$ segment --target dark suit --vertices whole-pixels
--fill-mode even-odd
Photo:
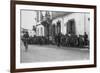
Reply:
[[[61,41],[61,34],[59,33],[57,37],[58,40],[57,41],[58,44],[56,45],[60,46],[60,41],[61,43],[60,39]]]

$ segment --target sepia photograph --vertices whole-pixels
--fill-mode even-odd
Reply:
[[[14,1],[12,1],[11,7],[11,72],[20,72],[33,71],[52,70],[64,69],[81,68],[96,67],[96,6],[90,5],[86,5],[68,4],[52,3],[34,2]]]

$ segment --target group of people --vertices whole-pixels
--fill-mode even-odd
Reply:
[[[74,34],[69,34],[63,35],[60,33],[59,32],[56,36],[55,34],[55,39],[54,37],[55,40],[55,44],[58,46],[62,45],[61,46],[74,47],[84,47],[85,45],[89,45],[89,42],[87,33],[85,31],[84,35],[80,35],[78,36]]]
[[[69,41],[68,41],[68,37],[67,36],[69,36],[71,38],[72,38],[70,34],[66,36],[64,40],[62,39],[62,34],[61,33],[58,33],[57,35],[56,34],[54,39],[55,39],[55,42],[57,46],[60,47],[60,45],[62,45],[65,44],[66,45],[67,42],[67,46],[73,45],[73,43],[69,42],[70,41],[74,42],[74,44],[77,44],[77,42],[74,39],[72,40],[72,39],[69,39]],[[25,49],[27,51],[28,48],[29,35],[28,32],[25,32],[23,36],[23,43],[24,43]],[[84,45],[88,45],[88,42],[87,41],[88,41],[88,35],[86,34],[86,32],[84,33],[84,42],[85,44]],[[78,40],[77,39],[78,43],[80,43],[81,44],[80,40],[81,40],[81,38],[77,38]],[[67,41],[66,40],[67,39]],[[62,44],[62,43],[64,43]],[[65,41],[65,42],[64,41]],[[74,41],[75,41],[75,42]],[[71,43],[71,44],[70,43]]]
[[[61,33],[57,33],[59,34],[55,35],[55,41],[58,47],[59,46],[61,45]]]

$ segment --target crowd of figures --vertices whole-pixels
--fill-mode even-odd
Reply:
[[[50,44],[60,46],[73,47],[84,47],[89,46],[88,34],[87,36],[86,31],[84,35],[79,35],[79,36],[72,34],[68,34],[64,35],[60,33],[59,34],[54,36],[52,39],[53,40],[50,40],[46,37],[42,36],[38,36],[30,37],[29,36],[27,31],[22,37],[23,38],[21,38],[24,43],[24,47],[25,45],[27,49],[27,45],[30,44],[44,45]]]
[[[89,46],[89,43],[88,36],[85,32],[85,35],[79,35],[79,36],[72,34],[60,35],[59,37],[59,35],[55,37],[56,43],[58,43],[58,47],[59,45],[63,46],[74,47],[82,47]],[[59,44],[59,42],[60,42],[60,43]]]

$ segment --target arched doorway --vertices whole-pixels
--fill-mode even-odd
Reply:
[[[57,22],[57,34],[60,33],[61,33],[61,21],[59,19]]]
[[[70,19],[72,20],[68,20],[67,25],[67,31],[66,29],[67,34],[76,34],[75,21],[74,19]]]

